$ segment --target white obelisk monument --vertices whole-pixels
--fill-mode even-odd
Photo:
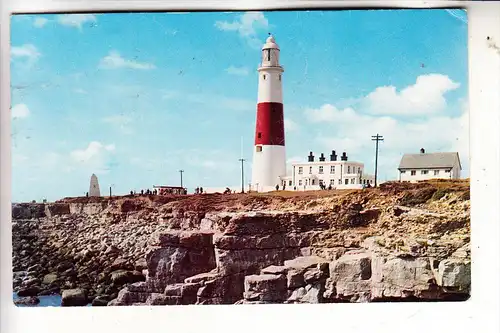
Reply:
[[[100,190],[97,176],[94,174],[92,174],[90,181],[89,196],[95,196],[99,197],[100,195]]]

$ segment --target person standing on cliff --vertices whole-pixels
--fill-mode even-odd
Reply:
[[[275,188],[276,188],[276,191],[279,191],[279,185],[277,184]]]

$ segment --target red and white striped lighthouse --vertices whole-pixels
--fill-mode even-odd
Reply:
[[[276,185],[281,186],[281,182],[280,177],[286,176],[286,162],[284,121],[282,87],[282,73],[285,71],[279,62],[280,49],[273,36],[269,36],[262,48],[262,61],[258,69],[259,75],[258,102],[257,110],[255,140],[253,157],[252,176],[252,184],[254,189],[258,191],[268,191],[275,190]]]

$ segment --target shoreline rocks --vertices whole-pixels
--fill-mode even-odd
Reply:
[[[470,286],[470,203],[465,193],[451,191],[439,199],[413,200],[411,196],[420,196],[419,185],[396,185],[409,186],[410,190],[387,187],[379,190],[361,191],[322,197],[288,198],[245,195],[205,195],[176,198],[126,197],[92,201],[84,198],[45,204],[13,204],[13,287],[20,297],[60,294],[64,296],[64,305],[90,303],[94,306],[114,305],[229,304],[355,302],[374,302],[388,300],[454,300],[468,298]],[[399,201],[410,202],[410,206],[401,205]]]

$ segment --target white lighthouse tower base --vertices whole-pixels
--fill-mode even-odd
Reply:
[[[285,146],[275,145],[265,145],[261,147],[262,151],[254,150],[253,157],[253,167],[252,171],[253,189],[254,191],[263,192],[275,191],[277,184],[281,189],[281,177],[286,175],[286,163],[282,163],[286,160],[286,155]]]

